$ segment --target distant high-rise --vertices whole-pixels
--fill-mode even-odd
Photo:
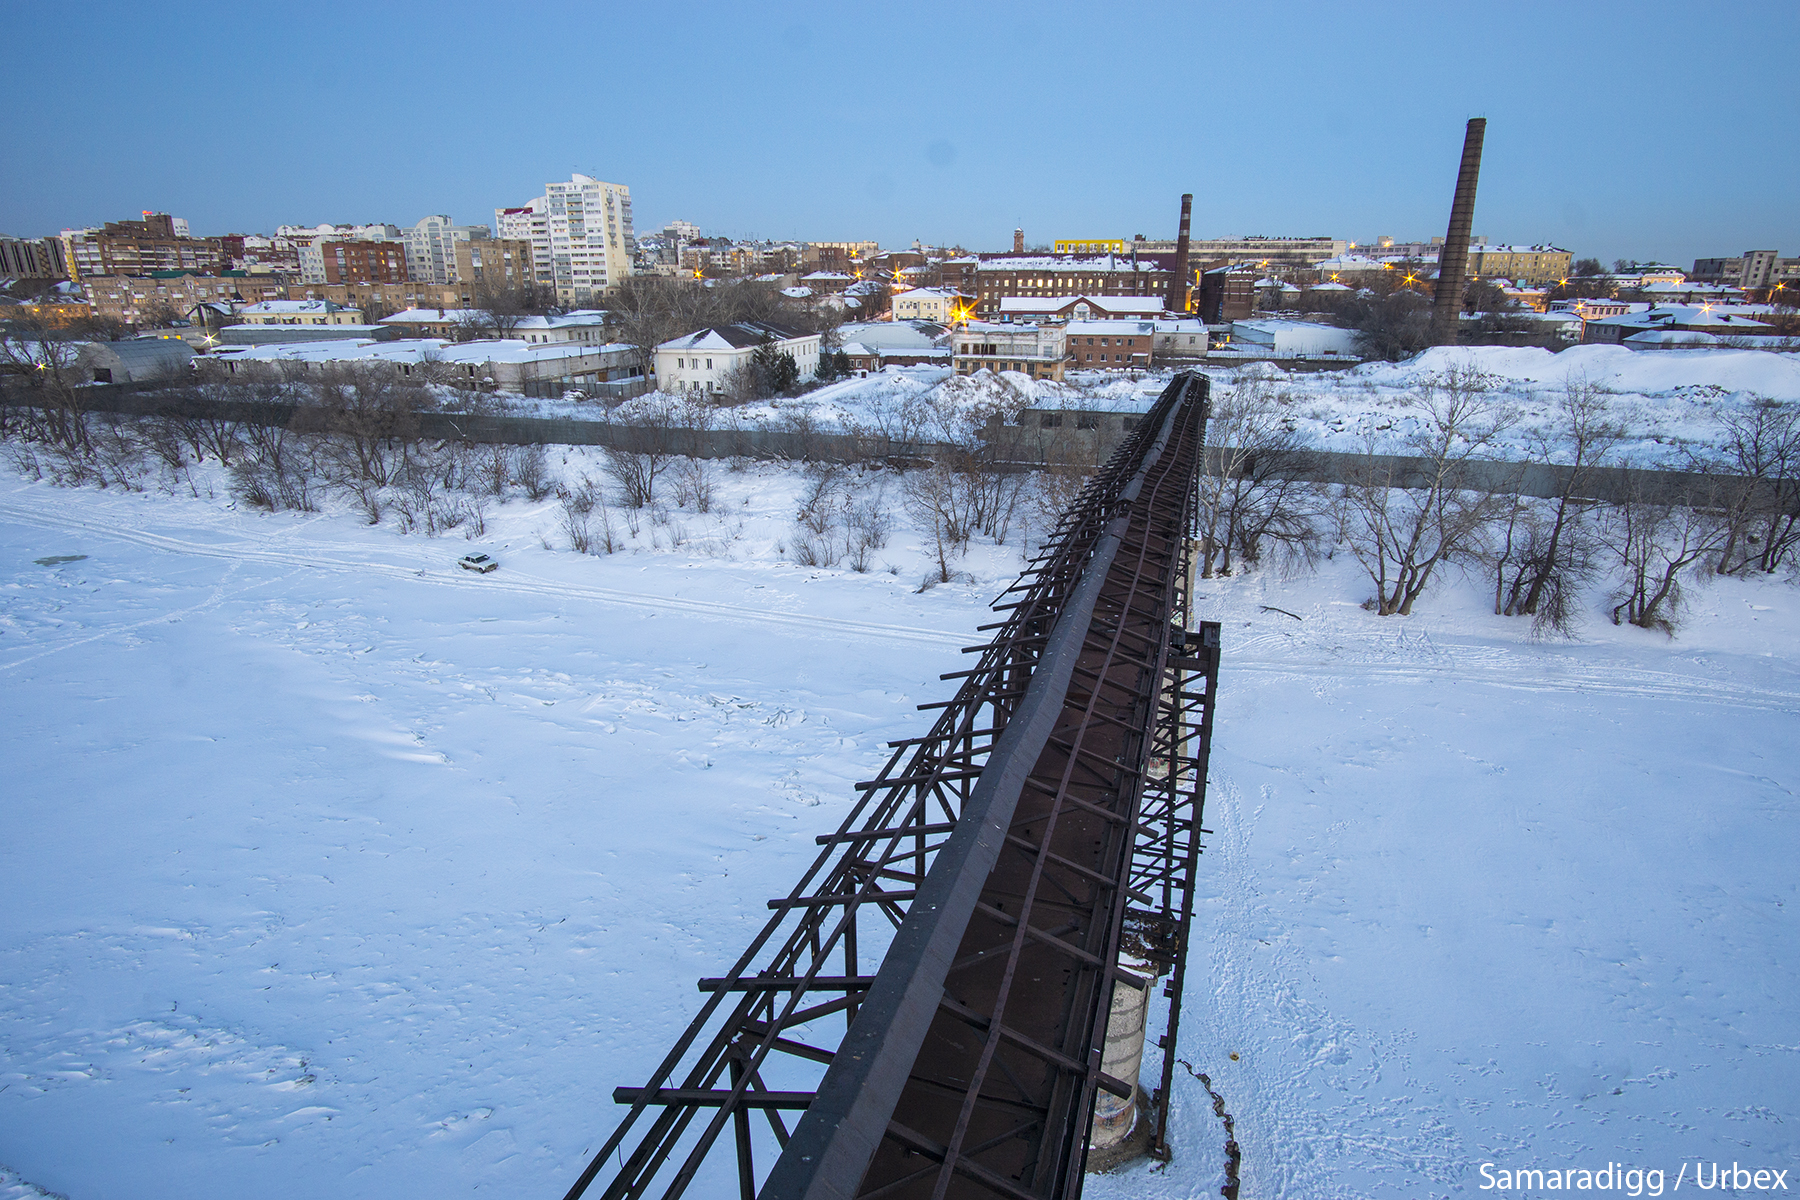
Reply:
[[[501,239],[520,239],[532,242],[534,266],[539,282],[552,285],[559,304],[590,304],[612,285],[630,276],[635,247],[629,186],[603,182],[575,173],[569,181],[547,184],[545,194],[523,206],[496,210],[496,232]]]

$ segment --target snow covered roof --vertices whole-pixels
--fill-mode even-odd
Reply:
[[[1130,272],[1134,270],[1131,259],[1127,256],[1110,255],[1087,258],[1074,258],[1049,255],[1020,255],[980,259],[977,264],[978,271],[1026,270],[1050,270],[1093,273],[1098,272]],[[1135,270],[1141,272],[1152,272],[1160,269],[1156,262],[1142,258]]]
[[[743,322],[735,324],[706,328],[660,344],[655,348],[660,351],[742,349],[756,346],[771,338],[781,342],[812,336],[790,327],[771,322]]]
[[[853,279],[852,276],[839,272],[825,271],[821,270],[810,273],[802,277],[803,279],[824,282],[848,281]]]
[[[597,346],[577,343],[529,343],[515,339],[498,339],[453,343],[436,337],[383,342],[361,339],[226,347],[209,356],[223,360],[328,362],[361,360],[414,364],[429,360],[454,364],[525,363],[633,350],[629,345],[617,343]]]
[[[814,293],[812,288],[803,286],[795,286],[781,289],[781,294],[793,299],[805,299],[811,297]]]
[[[1712,334],[1700,331],[1684,330],[1652,330],[1638,333],[1623,339],[1624,344],[1635,346],[1674,348],[1690,347],[1695,348],[1715,347],[1721,345],[1720,339]]]
[[[1111,320],[1070,321],[1064,328],[1069,337],[1081,336],[1122,335],[1130,334],[1147,335],[1155,331],[1156,323],[1151,321]]]
[[[912,288],[895,294],[895,299],[908,298],[930,298],[947,301],[955,299],[956,294],[938,289],[924,288]]]
[[[522,330],[546,330],[568,328],[588,328],[604,325],[606,314],[604,310],[578,310],[563,314],[525,316],[519,319],[516,328]]]
[[[1349,292],[1355,290],[1347,285],[1334,282],[1327,282],[1315,286],[1311,290],[1316,291],[1339,292]]]
[[[1739,330],[1746,333],[1767,332],[1770,327],[1755,317],[1766,315],[1770,309],[1764,305],[1722,306],[1700,305],[1658,305],[1645,312],[1633,312],[1599,319],[1596,324],[1630,325],[1657,324],[1715,327],[1724,331]]]
[[[847,342],[853,340],[871,348],[888,351],[926,349],[936,346],[942,332],[941,327],[925,323],[915,324],[904,321],[879,321],[875,322],[849,323],[839,326],[839,335]]]
[[[238,311],[243,314],[293,314],[322,313],[341,310],[345,307],[326,300],[269,300],[246,305]]]
[[[378,324],[388,325],[434,323],[471,323],[485,316],[483,310],[469,309],[408,308],[383,319]]]
[[[1000,313],[1045,313],[1058,311],[1076,304],[1085,303],[1098,310],[1114,314],[1136,314],[1154,316],[1164,312],[1165,300],[1160,296],[1106,296],[1070,295],[1053,297],[1001,297]]]

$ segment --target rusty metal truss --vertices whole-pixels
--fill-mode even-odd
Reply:
[[[694,1195],[789,1200],[864,1197],[1078,1197],[1096,1088],[1131,1094],[1100,1067],[1113,986],[1149,987],[1152,979],[1119,969],[1121,949],[1168,980],[1161,1085],[1150,1095],[1151,1153],[1167,1156],[1167,1113],[1193,895],[1218,660],[1218,625],[1190,629],[1190,549],[1207,411],[1206,379],[1182,373],[1084,490],[1039,554],[997,603],[993,640],[976,647],[954,699],[919,707],[938,712],[928,733],[901,741],[837,832],[818,837],[822,852],[787,896],[769,901],[773,917],[725,975],[699,981],[708,999],[652,1076],[613,1092],[628,1113],[566,1196],[577,1200],[604,1174],[606,1200]],[[715,1150],[730,1131],[736,1178]]]

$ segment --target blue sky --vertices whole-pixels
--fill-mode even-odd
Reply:
[[[1800,44],[1800,3],[1427,3],[843,5],[332,3],[0,3],[0,32],[38,66],[0,77],[8,141],[0,184],[0,233],[34,236],[159,209],[189,218],[196,233],[271,231],[280,222],[411,221],[434,211],[478,223],[577,170],[631,186],[640,234],[680,216],[712,231],[747,236],[946,242],[1004,250],[1017,224],[1034,244],[1062,237],[1173,237],[1181,192],[1195,193],[1195,233],[1424,238],[1444,233],[1465,120],[1489,119],[1475,229],[1493,241],[1554,242],[1583,255],[1672,260],[1769,247],[1800,255],[1800,169],[1790,59]]]

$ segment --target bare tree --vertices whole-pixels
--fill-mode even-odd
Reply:
[[[614,444],[605,449],[606,472],[619,486],[628,509],[641,509],[653,503],[656,483],[675,456],[676,433],[683,405],[681,400],[658,393],[650,393],[627,402],[614,411]]]
[[[398,375],[388,363],[344,363],[328,365],[317,380],[314,409],[307,414],[321,430],[330,434],[328,446],[337,467],[335,482],[361,493],[368,487],[379,488],[395,483],[419,432],[418,414],[434,406],[428,390]]]
[[[1498,505],[1494,497],[1477,488],[1470,465],[1516,420],[1513,411],[1488,399],[1485,380],[1473,372],[1455,370],[1421,383],[1407,402],[1418,423],[1404,441],[1412,456],[1403,459],[1378,454],[1371,433],[1361,462],[1352,469],[1352,481],[1340,487],[1334,506],[1338,533],[1377,587],[1370,606],[1381,615],[1408,615],[1439,567],[1470,554]]]
[[[1536,633],[1568,632],[1575,617],[1577,592],[1593,573],[1593,531],[1585,498],[1591,495],[1593,476],[1625,434],[1614,418],[1604,392],[1585,377],[1573,376],[1566,380],[1558,404],[1556,425],[1528,430],[1532,461],[1547,464],[1566,459],[1561,488],[1547,507],[1522,496],[1511,497],[1496,525],[1489,552],[1495,583],[1495,611],[1497,615],[1533,617]]]
[[[1717,453],[1701,458],[1695,466],[1720,473],[1726,522],[1724,543],[1715,569],[1722,574],[1772,573],[1785,563],[1793,562],[1800,545],[1800,406],[1757,395],[1746,409],[1728,411],[1720,417],[1726,432]]]
[[[0,374],[11,376],[26,399],[16,413],[9,412],[7,420],[16,427],[8,431],[70,451],[84,451],[90,446],[86,398],[80,385],[86,381],[82,358],[83,342],[34,320],[19,323],[19,332],[0,337]]]
[[[1729,535],[1729,524],[1709,497],[1657,494],[1657,486],[1642,473],[1634,473],[1627,486],[1627,499],[1610,507],[1601,528],[1603,542],[1614,559],[1617,576],[1613,624],[1627,623],[1673,635],[1679,621],[1683,602],[1681,575],[1722,549]]]
[[[1283,412],[1284,399],[1270,380],[1247,380],[1219,396],[1211,409],[1199,499],[1201,577],[1232,574],[1234,555],[1255,564],[1271,546],[1300,561],[1311,561],[1318,539],[1315,521],[1322,507],[1318,489],[1303,481],[1315,472],[1316,458]]]

